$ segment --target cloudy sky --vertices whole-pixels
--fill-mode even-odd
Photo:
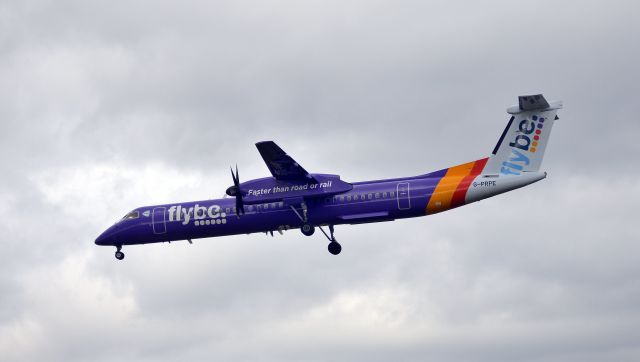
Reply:
[[[633,1],[479,1],[180,1],[10,1],[0,0],[0,277],[0,358],[4,361],[284,361],[611,361],[640,360],[640,239],[639,124],[637,117],[640,82],[639,6]],[[488,156],[508,118],[505,109],[517,102],[517,95],[540,92],[566,104],[553,131],[543,167],[550,177],[527,188],[435,216],[378,224],[338,227],[336,233],[344,248],[340,257],[331,256],[321,235],[307,238],[295,230],[273,238],[258,234],[124,248],[128,258],[116,262],[113,248],[94,246],[95,236],[136,206],[220,197],[231,182],[227,166],[238,163],[244,180],[269,174],[253,144],[273,138],[309,171],[338,173],[347,182],[419,174]]]

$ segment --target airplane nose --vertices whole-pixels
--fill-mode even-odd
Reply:
[[[96,238],[95,243],[97,245],[113,245],[113,227],[110,227],[110,228],[106,230],[102,233]]]
[[[95,243],[97,245],[108,245],[107,241],[108,237],[104,234],[106,233],[102,233],[96,238]]]

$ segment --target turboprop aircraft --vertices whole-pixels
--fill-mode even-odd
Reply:
[[[544,179],[547,172],[541,172],[540,167],[557,111],[563,107],[561,102],[549,103],[540,95],[519,96],[519,104],[506,110],[512,116],[489,157],[417,176],[360,182],[344,182],[338,175],[310,173],[272,141],[259,142],[255,145],[271,173],[270,177],[241,182],[237,167],[231,170],[233,185],[226,190],[228,198],[139,207],[126,214],[122,219],[102,233],[94,242],[98,245],[116,246],[115,258],[123,260],[122,246],[127,245],[166,242],[220,236],[261,232],[270,233],[299,228],[304,235],[309,236],[318,228],[329,241],[328,250],[333,255],[339,254],[342,248],[334,236],[334,225],[370,223],[435,214],[519,188]]]

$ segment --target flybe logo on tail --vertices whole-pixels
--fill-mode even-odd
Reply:
[[[507,175],[519,175],[524,168],[530,164],[530,159],[531,153],[535,153],[537,149],[545,119],[534,114],[531,121],[524,119],[518,125],[517,135],[513,141],[509,143],[511,151],[508,161],[503,162],[500,173]]]

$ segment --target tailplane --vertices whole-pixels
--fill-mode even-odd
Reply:
[[[493,151],[482,173],[486,175],[520,175],[524,172],[534,172],[539,170],[553,125],[557,117],[557,110],[562,108],[562,102],[548,103],[543,96],[543,95],[520,96],[518,106],[511,107],[507,110],[512,116]]]

